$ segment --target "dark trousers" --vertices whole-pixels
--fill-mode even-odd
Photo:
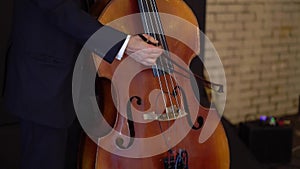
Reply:
[[[77,118],[69,128],[55,128],[35,123],[34,122],[21,120],[21,169],[76,169],[77,161],[77,154],[79,149],[80,139],[81,134],[82,130],[79,123]]]

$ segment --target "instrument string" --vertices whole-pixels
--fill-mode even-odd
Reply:
[[[177,93],[181,93],[175,91],[171,92],[169,87],[169,83],[168,80],[169,80],[173,89],[173,90],[177,90],[175,87],[171,74],[172,71],[169,65],[169,63],[167,59],[162,57],[158,57],[161,66],[163,79],[165,83],[164,84],[167,90],[167,94],[171,107],[171,114],[175,120],[177,116],[175,110],[174,104],[172,98],[171,93],[173,93],[173,97],[175,98],[175,103],[177,107],[176,110],[180,109],[179,103],[177,97],[181,94],[175,94]],[[147,4],[148,8],[152,7],[151,8],[150,12],[148,14],[153,16],[149,16],[149,18],[153,18],[151,23],[152,27],[152,32],[155,32],[154,37],[161,43],[164,50],[164,54],[170,56],[168,46],[165,38],[164,33],[156,4],[155,0],[150,0],[149,4]],[[168,146],[170,150],[171,148],[169,144],[170,138],[166,138],[166,134],[162,134],[164,138],[166,146]],[[165,106],[166,115],[168,119],[170,119],[169,113],[169,109]],[[161,84],[161,75],[159,74],[158,78]],[[169,127],[170,125],[171,127],[171,121],[169,120],[167,122]],[[160,122],[159,125],[162,132],[163,130]],[[168,133],[169,137],[171,135],[170,131],[169,129]],[[166,76],[166,72],[168,72],[168,76]],[[162,86],[160,83],[161,89],[162,91]],[[178,111],[179,114],[182,111]],[[170,158],[169,156],[169,160],[170,162]]]
[[[159,29],[159,19],[157,16],[158,12],[157,10],[155,1],[151,0],[150,1],[148,5],[152,9],[148,10],[151,12],[147,13],[150,15],[151,21],[152,28],[155,33],[154,35],[156,39],[160,41],[163,46],[164,52],[168,52],[168,48],[165,41],[161,35],[163,35],[162,29]],[[161,57],[159,57],[159,59],[161,67],[158,68],[162,69],[162,75],[164,82],[165,85],[167,89],[168,98],[171,105],[171,112],[173,115],[175,117],[174,111],[175,112],[174,106],[172,100],[171,92],[170,91],[167,77],[165,73],[167,70],[165,69],[168,68],[164,65],[167,65],[163,62],[163,58]],[[166,106],[167,117],[169,113],[167,107]],[[172,79],[169,80],[172,82]],[[171,71],[169,70],[167,71],[169,72]],[[175,86],[171,87],[174,88],[174,87]],[[170,119],[169,116],[168,118]],[[160,79],[160,76],[159,77]]]
[[[187,73],[188,73],[188,75],[192,76],[200,80],[204,83],[204,85],[210,89],[219,93],[223,93],[223,85],[221,84],[219,84],[208,81],[196,74],[192,73],[177,63],[171,58],[170,58],[168,54],[164,54],[160,57],[164,57],[167,61],[168,60],[167,62],[172,62],[173,65],[175,65],[182,70]],[[146,33],[149,35],[151,35],[150,30],[149,23],[148,25],[146,14],[147,13],[145,10],[144,3],[143,1],[145,0],[139,0],[140,7],[141,13],[141,17],[143,21],[143,25]],[[162,43],[163,49],[169,49],[168,48],[166,43],[166,39],[162,40],[163,36],[159,38],[160,43]],[[153,69],[155,69],[157,74],[159,74],[157,64],[156,66],[155,64]],[[182,75],[187,78],[189,79],[192,78],[185,75],[184,76],[181,72],[177,72],[177,73]],[[217,89],[213,87],[218,87],[218,89]],[[157,8],[154,10],[158,11]],[[152,36],[154,36],[155,37],[154,33]],[[173,70],[174,71],[176,72],[177,71]],[[160,23],[159,25],[161,25]],[[165,50],[167,51],[169,50]],[[174,76],[175,77],[175,73]],[[177,78],[173,78],[175,79]],[[166,103],[165,104],[166,106]]]
[[[157,37],[161,43],[165,52],[164,51],[164,55],[166,55],[170,56],[170,55],[166,39],[164,35],[164,32],[158,10],[155,0],[150,0],[151,2],[150,1],[152,8],[152,12],[154,19],[155,23],[154,25],[158,28],[156,28],[158,32],[158,37]],[[163,71],[165,72],[165,68],[167,69],[169,74],[168,78],[171,84],[173,91],[176,88],[174,83],[175,83],[177,80],[175,74],[172,73],[172,75],[171,77],[171,72],[173,72],[173,71],[169,63],[170,63],[166,58],[162,57],[160,57],[160,59]],[[177,95],[181,98],[181,93],[176,91],[170,92],[170,90],[168,86],[168,81],[166,76],[164,76],[166,84],[168,89],[168,93],[173,93],[174,99],[175,99],[175,103],[178,109],[182,107],[183,106],[180,106]],[[176,113],[174,107],[171,97],[170,95],[170,101],[171,103],[173,116],[176,117]],[[172,78],[173,76],[175,80],[175,82]],[[177,112],[180,113],[181,113],[181,111]],[[161,60],[164,59],[164,61]]]
[[[142,0],[138,2],[140,2],[140,8],[141,8],[140,10],[143,22],[144,28],[145,33],[149,35],[151,35],[150,25],[151,27],[152,25],[148,23],[149,19],[147,19],[147,15],[145,15],[149,13],[150,12],[146,12],[150,10],[149,7],[148,3],[146,3],[146,2]],[[164,95],[162,84],[162,82],[160,78],[158,78],[159,83],[162,97],[164,104],[165,107],[167,107],[167,103],[166,99]],[[158,74],[159,74],[159,70],[157,65],[156,63],[152,69]],[[168,115],[167,118],[169,118]],[[149,15],[148,17],[150,18]],[[153,35],[154,37],[154,34]]]
[[[172,98],[171,93],[173,93],[173,97],[175,98],[175,103],[177,107],[176,110],[178,110],[178,113],[181,113],[179,103],[177,97],[182,94],[179,92],[174,91],[177,90],[175,87],[171,74],[173,72],[170,67],[169,63],[170,63],[167,59],[160,56],[159,59],[162,71],[162,75],[167,89],[167,95],[168,95],[171,106],[171,112],[173,116],[173,117],[176,121],[176,114],[175,109]],[[155,34],[155,38],[161,43],[164,50],[164,55],[170,56],[170,55],[166,39],[165,38],[164,33],[159,15],[157,7],[155,0],[150,0],[150,4],[152,8],[151,13],[148,14],[152,14],[155,22],[151,22],[153,26],[156,26],[156,29],[157,33]],[[169,141],[173,141],[170,137],[171,133],[170,129],[168,132],[168,137],[167,139],[167,135],[162,133],[163,139],[164,137],[165,144],[170,150],[172,149],[170,146]],[[168,109],[166,106],[166,110],[167,118],[170,119]],[[173,92],[171,92],[169,88],[169,84],[168,80],[170,81]],[[170,166],[171,164],[171,158],[172,157],[168,156],[168,162]],[[169,119],[167,122],[169,127],[170,125],[171,127],[171,122]],[[160,129],[162,131],[163,131],[161,123],[159,123]],[[167,72],[168,76],[166,76],[166,72]],[[160,80],[160,75],[158,77]],[[177,94],[175,93],[179,93],[179,95]]]
[[[151,18],[150,13],[150,4],[144,1],[145,3],[146,4],[141,3],[143,4],[142,9],[143,10],[144,22],[146,22],[145,26],[146,25],[151,25],[152,31],[153,32],[152,36],[156,39],[158,40],[157,34],[155,33],[152,22],[148,23],[149,19],[147,21],[147,17],[150,18]],[[161,78],[159,69],[157,64],[156,63],[152,69],[156,72],[158,79],[161,92],[161,95],[163,99],[166,113],[166,117],[169,119],[170,119],[167,107],[167,105],[164,90],[163,92],[163,87]],[[165,144],[169,149],[171,148],[169,144],[165,134],[162,134],[163,138],[164,138]],[[145,30],[145,34],[146,32],[148,35],[152,35],[151,34],[150,26],[147,26]],[[160,130],[163,131],[162,127],[160,122],[159,121]],[[147,8],[147,10],[145,10],[144,6],[148,7]],[[159,60],[161,63],[161,59],[159,56]],[[168,120],[168,124],[170,127],[170,123]],[[148,16],[145,15],[148,14]]]

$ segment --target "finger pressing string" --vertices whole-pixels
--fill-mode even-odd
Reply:
[[[154,43],[152,42],[143,35],[142,34],[138,34],[138,35],[141,39],[147,43],[155,46],[159,46],[159,41],[158,43]]]

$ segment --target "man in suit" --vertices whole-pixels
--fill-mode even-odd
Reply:
[[[123,40],[119,43],[115,44],[108,44],[114,46],[108,51],[102,51],[101,42],[95,51],[99,52],[99,54],[108,53],[102,57],[108,62],[113,62],[120,49],[124,49],[127,54],[137,61],[137,64],[153,65],[156,59],[162,52],[160,48],[146,43],[137,35],[130,36],[103,25],[81,9],[81,4],[80,0],[14,0],[14,7],[13,25],[12,36],[12,43],[8,57],[7,74],[5,93],[5,99],[7,110],[20,118],[22,156],[21,165],[21,169],[61,169],[66,168],[75,169],[76,165],[76,152],[78,133],[79,126],[76,120],[72,100],[72,75],[75,62],[80,48],[89,38],[95,32],[101,28],[105,30],[108,37],[116,37]],[[158,43],[151,36],[143,35],[153,43]],[[139,56],[130,55],[142,49],[150,49],[139,52]],[[106,42],[106,38],[100,40]]]

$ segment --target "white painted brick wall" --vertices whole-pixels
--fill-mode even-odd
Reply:
[[[222,61],[226,75],[227,85],[227,101],[224,114],[231,122],[236,123],[243,121],[247,118],[257,118],[261,115],[271,115],[280,116],[297,113],[298,109],[298,100],[300,93],[300,0],[207,0],[206,29],[207,35],[215,47]],[[214,65],[207,60],[206,66]]]

